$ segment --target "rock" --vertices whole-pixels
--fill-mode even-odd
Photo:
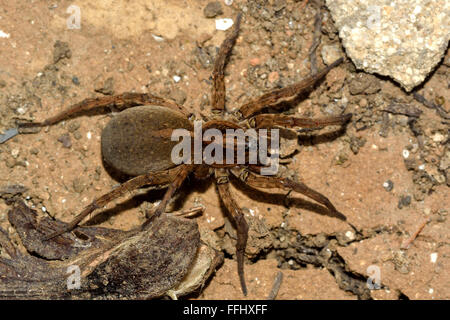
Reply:
[[[272,83],[277,82],[275,81],[279,80],[279,76],[278,72],[274,71],[270,73],[269,72],[268,79],[270,83]]]
[[[78,77],[74,76],[72,78],[72,82],[76,85],[80,85],[80,82]]]
[[[222,7],[220,2],[211,2],[209,3],[208,3],[203,12],[205,17],[208,18],[213,18],[219,15],[223,14],[223,12]]]
[[[65,133],[58,138],[58,142],[61,142],[64,148],[70,148],[72,146],[71,139],[69,135],[70,134]]]
[[[174,100],[177,104],[182,105],[183,105],[186,100],[187,96],[186,94],[183,90],[176,88],[172,90],[170,94],[170,98]]]
[[[325,45],[322,47],[321,54],[323,62],[327,65],[328,65],[342,57],[343,57],[343,54],[338,45],[332,44],[334,45]]]
[[[411,203],[411,196],[407,195],[408,196],[401,196],[398,203],[398,208],[401,209],[404,207],[406,207],[410,205]]]
[[[389,192],[392,191],[392,190],[394,186],[393,182],[390,180],[386,180],[383,184],[384,189]]]
[[[350,93],[353,95],[366,94],[372,94],[378,92],[381,88],[380,84],[377,78],[371,75],[363,73],[358,73],[350,82],[349,87]]]
[[[85,184],[83,182],[80,178],[75,178],[73,181],[73,190],[77,193],[82,193],[85,188]]]
[[[53,60],[54,63],[56,63],[62,59],[65,58],[71,58],[72,54],[68,44],[67,42],[64,42],[57,40],[54,45]]]
[[[94,91],[97,92],[101,93],[105,95],[112,95],[114,92],[114,78],[112,77],[110,77],[103,82],[105,83],[98,82],[96,86],[95,87]]]
[[[76,120],[72,121],[71,121],[68,126],[68,131],[72,133],[79,129],[80,127],[80,122]]]
[[[389,76],[399,83],[405,90],[410,91],[422,82],[442,58],[445,53],[450,37],[450,3],[446,0],[400,0],[396,1],[378,0],[360,0],[353,3],[346,0],[327,0],[326,3],[339,30],[339,34],[348,55],[357,67],[371,73]]]

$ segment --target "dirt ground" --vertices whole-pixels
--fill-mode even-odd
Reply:
[[[309,199],[292,193],[288,199],[282,191],[256,192],[234,181],[233,191],[238,203],[243,207],[250,226],[250,236],[246,254],[246,275],[250,300],[268,297],[279,270],[284,276],[276,299],[449,299],[450,248],[448,219],[450,174],[449,119],[414,99],[390,79],[359,72],[348,59],[336,68],[308,95],[291,104],[285,113],[313,117],[350,112],[354,115],[346,129],[330,128],[312,132],[302,131],[297,138],[282,140],[283,174],[303,181],[329,198],[348,221],[338,219]],[[148,92],[173,99],[198,115],[209,113],[212,64],[226,32],[215,29],[216,18],[235,18],[239,10],[244,14],[241,31],[226,71],[227,109],[232,111],[250,99],[272,89],[294,83],[310,75],[309,49],[314,38],[314,19],[318,10],[317,1],[253,1],[235,0],[230,7],[220,0],[223,13],[214,18],[205,18],[204,9],[209,1],[198,0],[110,1],[12,1],[0,0],[0,30],[9,35],[0,38],[0,131],[14,127],[17,119],[39,121],[84,98],[128,92]],[[109,191],[120,183],[104,169],[100,151],[100,133],[113,114],[97,112],[84,114],[30,135],[19,135],[0,146],[0,186],[21,185],[28,189],[22,196],[43,213],[68,222],[95,198]],[[234,243],[235,231],[227,218],[212,181],[200,182],[193,178],[186,182],[171,205],[170,210],[188,209],[202,203],[207,209],[197,220],[200,228],[214,230],[226,260],[202,291],[188,297],[198,299],[242,299],[236,268]],[[162,196],[162,192],[143,191],[121,198],[86,223],[128,230],[143,223],[146,213]],[[418,92],[430,102],[439,105],[447,114],[450,110],[449,52]],[[345,55],[328,11],[322,7],[323,19],[317,57],[319,68],[325,66],[322,57],[330,52]],[[72,5],[79,6],[81,15],[80,29],[69,29],[67,8]],[[7,220],[8,205],[2,200],[0,204],[0,226],[14,234]],[[366,280],[374,269],[381,287],[369,290]]]

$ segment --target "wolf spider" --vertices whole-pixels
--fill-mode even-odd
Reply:
[[[332,213],[341,215],[326,197],[303,183],[276,176],[262,176],[259,170],[261,166],[247,164],[241,165],[209,164],[186,164],[174,165],[170,156],[174,143],[170,140],[172,129],[183,128],[192,131],[193,126],[186,109],[174,102],[148,93],[125,93],[115,96],[86,99],[81,102],[71,106],[66,110],[42,122],[26,123],[19,124],[19,129],[23,130],[28,127],[40,127],[52,125],[79,112],[112,105],[122,111],[109,122],[102,132],[102,154],[106,163],[121,172],[133,177],[108,193],[94,200],[62,230],[57,230],[44,238],[50,239],[72,230],[88,215],[129,191],[148,185],[168,187],[161,201],[154,211],[152,217],[156,217],[162,214],[171,198],[189,174],[193,173],[197,179],[214,176],[220,198],[234,221],[237,229],[237,238],[236,251],[239,277],[242,291],[246,296],[247,290],[244,275],[244,253],[248,236],[248,227],[242,211],[230,192],[229,175],[233,175],[248,185],[255,188],[277,188],[300,193],[316,201],[325,207]],[[213,115],[206,119],[202,129],[217,128],[223,133],[227,129],[274,128],[272,127],[293,128],[319,128],[330,125],[343,125],[351,118],[351,114],[313,119],[275,114],[262,113],[263,109],[269,107],[276,108],[282,100],[293,98],[309,89],[335,66],[342,62],[341,58],[316,74],[300,82],[287,87],[271,91],[239,107],[237,112],[230,114],[225,110],[225,93],[224,70],[240,29],[241,16],[239,13],[232,30],[221,45],[214,66],[212,76],[213,81],[211,106]],[[208,144],[203,140],[203,148]]]

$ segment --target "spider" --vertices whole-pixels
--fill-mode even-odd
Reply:
[[[163,198],[150,217],[156,217],[162,214],[173,195],[191,173],[197,178],[214,177],[220,198],[235,224],[237,229],[236,252],[239,278],[243,294],[248,295],[244,274],[244,256],[248,235],[248,226],[242,211],[230,192],[230,175],[234,176],[251,187],[256,188],[276,188],[300,193],[316,201],[325,207],[332,213],[342,216],[325,196],[302,183],[286,178],[276,176],[260,175],[261,164],[257,165],[248,163],[240,164],[205,163],[197,164],[182,163],[177,165],[171,160],[171,151],[176,142],[170,140],[172,130],[180,128],[193,132],[192,118],[188,111],[182,106],[172,101],[147,93],[124,93],[119,95],[87,99],[71,106],[66,110],[41,122],[19,123],[19,129],[49,126],[83,111],[114,105],[120,112],[107,125],[102,132],[101,143],[102,155],[106,163],[119,171],[132,177],[118,187],[91,202],[62,230],[56,230],[44,238],[48,240],[71,231],[88,215],[128,192],[147,185],[167,187]],[[212,114],[204,120],[203,130],[214,128],[224,133],[227,129],[237,129],[248,130],[252,128],[260,129],[287,128],[319,128],[330,125],[344,125],[352,118],[350,114],[313,119],[274,114],[263,113],[264,109],[268,107],[277,108],[282,100],[292,99],[309,89],[333,68],[342,62],[342,58],[310,77],[287,87],[271,91],[240,106],[235,113],[228,113],[225,108],[225,91],[224,72],[227,61],[238,36],[241,22],[241,13],[236,18],[233,28],[220,47],[214,64],[212,76],[213,83],[211,104]],[[207,146],[208,142],[202,141],[202,149]],[[148,219],[146,224],[153,219]]]

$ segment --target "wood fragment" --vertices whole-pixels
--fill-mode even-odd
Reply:
[[[450,115],[440,106],[429,101],[423,96],[416,92],[415,93],[414,91],[413,96],[417,101],[421,103],[428,108],[433,109],[435,109],[439,115],[443,118],[447,120],[450,119]]]
[[[161,296],[181,282],[190,269],[200,245],[200,238],[197,224],[193,221],[167,215],[160,216],[144,228],[126,232],[112,229],[89,227],[77,227],[73,233],[61,235],[49,241],[42,241],[43,236],[65,223],[44,217],[37,219],[37,213],[21,201],[16,203],[9,213],[9,219],[16,229],[25,247],[32,255],[16,250],[7,233],[0,229],[0,247],[9,257],[4,255],[0,256],[0,299],[147,299]],[[76,283],[78,278],[78,286],[71,287],[72,280]]]
[[[421,224],[417,230],[416,232],[403,242],[400,248],[400,249],[405,250],[407,250],[410,246],[413,241],[414,241],[430,220],[429,219],[425,219]]]
[[[322,16],[320,10],[319,11],[315,17],[314,26],[314,30],[313,41],[309,50],[310,66],[311,70],[310,72],[311,76],[313,76],[318,73],[317,62],[317,57],[316,52],[318,47],[320,43],[321,32],[322,20]]]
[[[394,104],[390,104],[387,108],[382,110],[382,111],[394,114],[401,115],[406,115],[406,116],[418,118],[423,112],[423,111],[416,107],[412,105],[406,104],[396,103],[392,103]]]
[[[283,278],[283,273],[280,271],[279,271],[276,276],[271,290],[267,298],[269,300],[274,300],[278,294]]]

